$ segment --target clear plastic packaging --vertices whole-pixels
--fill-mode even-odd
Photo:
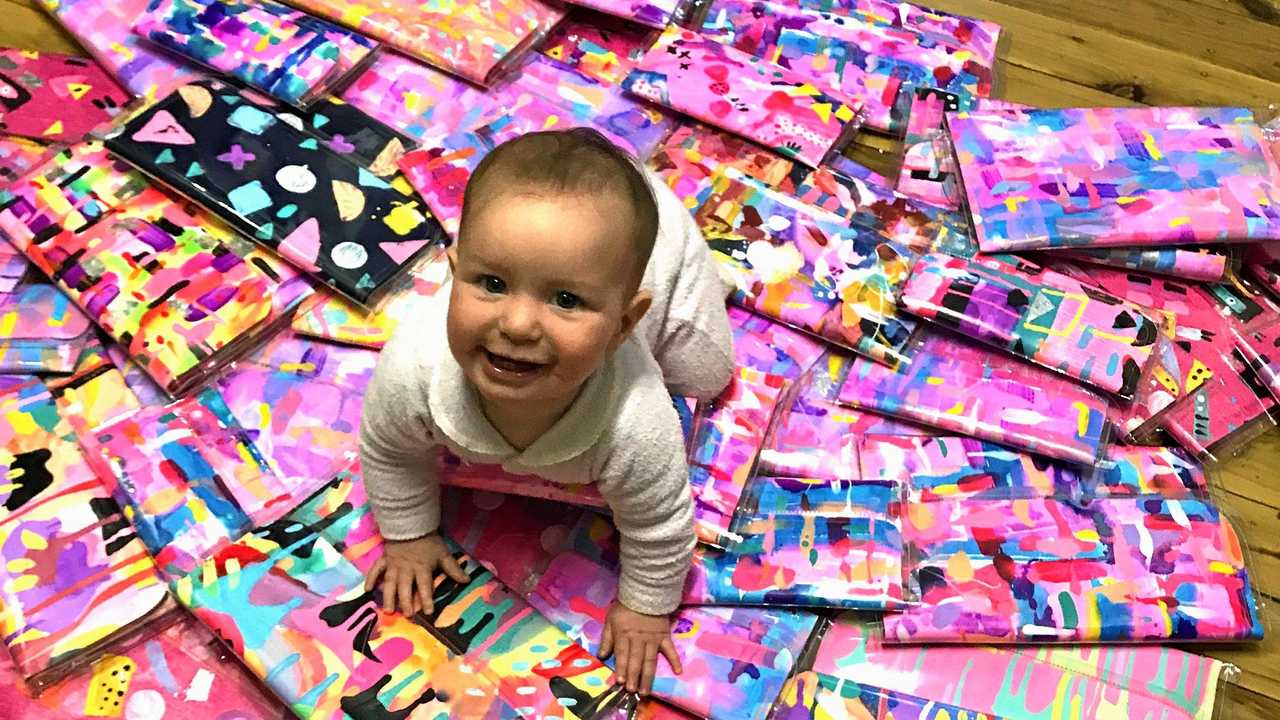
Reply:
[[[968,260],[932,252],[919,260],[899,292],[899,304],[913,314],[1126,399],[1132,399],[1146,377],[1160,333],[1159,326],[1138,307],[1094,287],[1024,259],[981,256]]]
[[[1226,246],[1205,246],[1201,247],[1170,247],[1146,249],[1116,248],[1085,248],[1056,251],[1042,259],[1048,261],[1060,257],[1083,262],[1175,277],[1185,281],[1199,281],[1212,282],[1221,281],[1238,263],[1238,258]]]
[[[1067,461],[1091,465],[1108,445],[1107,399],[1060,374],[986,348],[943,331],[924,333],[910,344],[907,351],[910,360],[896,369],[861,359],[854,361],[838,397],[841,403],[957,434],[963,434]]]
[[[304,107],[347,81],[370,62],[378,43],[346,29],[269,0],[250,3],[243,0],[154,0],[133,23],[133,31],[147,40],[194,63],[231,77],[293,106]]]
[[[135,115],[105,142],[111,151],[184,196],[190,198],[245,235],[362,305],[374,308],[399,275],[420,254],[447,242],[444,231],[407,189],[389,184],[340,154],[318,144],[318,140],[257,105],[245,103],[234,89],[214,79],[186,85]]]

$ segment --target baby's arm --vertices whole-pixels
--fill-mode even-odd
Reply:
[[[383,350],[365,395],[360,433],[361,466],[370,506],[386,544],[384,556],[375,563],[366,578],[366,589],[373,589],[381,578],[384,609],[409,614],[432,609],[433,574],[438,567],[460,583],[467,579],[437,532],[440,521],[440,484],[435,445],[429,434],[429,411],[425,400],[429,371],[418,362],[422,356],[413,339],[400,332]]]
[[[731,331],[725,306],[727,288],[719,276],[710,249],[688,210],[664,183],[657,182],[654,188],[660,215],[661,232],[678,233],[682,256],[668,311],[653,352],[663,371],[665,383],[672,393],[702,400],[715,398],[729,384],[734,366]]]
[[[617,602],[609,612],[600,646],[602,658],[616,651],[618,681],[625,683],[629,691],[649,692],[659,651],[666,656],[677,674],[682,670],[671,639],[670,615],[679,604],[696,540],[693,528],[693,503],[688,482],[688,471],[679,423],[670,404],[664,408],[645,409],[646,420],[639,421],[625,439],[616,439],[597,475],[597,487],[608,504],[621,536],[621,568]]]

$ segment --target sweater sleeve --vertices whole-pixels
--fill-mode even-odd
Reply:
[[[668,400],[663,413],[656,407],[635,408],[626,419],[627,438],[613,438],[596,474],[597,488],[609,506],[621,537],[618,599],[627,607],[640,613],[662,615],[674,611],[679,603],[696,541],[693,526],[693,507],[685,454],[677,415]]]
[[[392,339],[382,351],[365,395],[360,432],[360,453],[364,482],[374,517],[383,536],[389,540],[407,540],[421,537],[437,529],[440,521],[440,480],[434,442],[431,437],[427,393],[429,371],[420,360],[422,354],[416,350],[409,334],[401,333]]]
[[[702,400],[714,398],[726,387],[731,378],[734,366],[732,336],[725,305],[727,290],[718,273],[710,249],[692,217],[671,190],[664,183],[657,183],[655,189],[662,222],[680,234],[682,256],[665,321],[654,348],[654,354],[662,369],[665,383],[672,393]]]

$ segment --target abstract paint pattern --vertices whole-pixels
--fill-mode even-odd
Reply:
[[[176,394],[201,383],[233,353],[256,340],[310,291],[310,284],[287,265],[244,240],[204,213],[176,202],[130,171],[117,168],[95,143],[72,147],[55,157],[47,169],[14,188],[14,198],[0,207],[0,226],[38,268],[50,276],[103,329],[127,348],[131,358],[168,392]]]
[[[47,284],[24,284],[0,295],[0,373],[32,373],[37,372],[64,373],[72,371],[81,352],[92,337],[92,323],[57,287]]]
[[[1129,642],[1183,640],[1247,640],[1262,637],[1258,609],[1236,532],[1216,508],[1206,500],[1147,497],[1098,499],[1081,503],[1055,498],[996,500],[958,498],[915,503],[902,515],[905,556],[915,559],[906,570],[922,604],[885,618],[886,639],[908,642]]]
[[[537,0],[483,0],[479,2],[398,2],[394,0],[369,0],[353,3],[342,0],[300,0],[294,4],[311,14],[338,22],[430,64],[481,85],[491,85],[519,60],[522,54],[542,39],[550,28],[564,16],[564,10]]]
[[[54,150],[50,145],[20,137],[0,137],[0,181],[7,183],[17,179],[26,174],[43,162]]]
[[[957,94],[931,87],[919,87],[915,91],[905,132],[902,167],[896,186],[898,192],[925,203],[950,210],[959,210],[963,202],[963,193],[954,152],[946,127],[945,114],[949,112],[994,109],[1021,109],[1027,106],[965,94]]]
[[[734,354],[737,366],[784,377],[793,381],[799,377],[819,360],[825,351],[823,344],[804,334],[738,307],[730,306],[727,310],[733,335]]]
[[[126,514],[164,572],[174,578],[187,573],[217,549],[239,537],[248,527],[250,519],[237,505],[226,488],[241,484],[246,468],[260,474],[264,471],[253,459],[255,452],[248,448],[243,434],[199,432],[220,425],[209,406],[224,407],[213,389],[164,407],[148,407],[94,430],[99,460],[111,474],[103,481],[118,488],[114,494],[127,498]]]
[[[925,6],[900,0],[786,0],[786,4],[858,19],[865,22],[910,29],[942,43],[969,48],[978,60],[988,65],[994,65],[1001,31],[1001,26],[992,21],[941,11]]]
[[[248,667],[300,718],[355,718],[362,720],[408,714],[425,705],[427,715],[481,717],[496,700],[495,683],[452,653],[425,628],[400,615],[384,613],[362,586],[362,575],[325,540],[303,528],[293,533],[275,524],[224,549],[174,585],[179,600],[232,647]]]
[[[139,409],[144,404],[128,385],[123,373],[119,371],[109,356],[106,348],[95,342],[85,348],[77,361],[74,371],[70,374],[47,379],[46,384],[57,405],[60,414],[76,434],[87,457],[93,457],[92,429]]]
[[[0,132],[47,142],[77,142],[91,130],[110,121],[131,98],[96,62],[86,58],[26,50],[0,49]]]
[[[906,27],[894,27],[847,16],[795,7],[792,3],[761,0],[713,0],[699,29],[702,33],[746,53],[775,62],[851,97],[863,99],[867,125],[882,130],[900,133],[906,117],[907,106],[917,87],[935,87],[966,97],[990,96],[993,83],[993,64],[980,62],[968,46],[933,39]]]
[[[861,440],[862,474],[865,479],[898,482],[908,489],[907,501],[912,504],[962,498],[1004,500],[1021,498],[1052,497],[1077,498],[1082,492],[1082,472],[1078,466],[1049,460],[975,438],[956,436],[867,435]]]
[[[910,362],[897,369],[860,359],[855,362],[838,397],[841,403],[925,425],[1073,462],[1091,464],[1103,448],[1108,402],[1102,397],[1060,375],[1013,358],[1004,357],[956,337],[930,333],[909,347]]]
[[[106,142],[111,150],[203,206],[246,235],[361,304],[373,303],[408,262],[431,246],[445,242],[441,228],[407,189],[398,188],[319,144],[317,140],[255,105],[247,103],[229,87],[215,80],[188,84],[129,120],[119,134]]]
[[[1126,398],[1133,397],[1150,362],[1159,333],[1158,326],[1144,315],[1141,308],[1123,301],[1102,290],[1026,260],[1009,258],[1010,262],[988,257],[967,260],[936,253],[920,258],[900,292],[900,303],[908,311],[965,335]]]
[[[817,616],[802,612],[767,608],[689,607],[676,611],[672,639],[685,665],[682,675],[674,675],[664,659],[659,659],[653,686],[653,696],[709,720],[763,719],[817,621]],[[598,562],[572,551],[554,556],[528,598],[530,604],[587,651],[597,653],[606,615],[617,594],[617,572]]]
[[[20,683],[6,657],[0,656],[0,716],[29,720],[64,720],[87,717],[112,717],[125,718],[166,717],[157,713],[196,718],[236,718],[240,720],[279,720],[282,712],[279,701],[263,690],[209,629],[187,615],[177,615],[168,627],[151,627],[152,636],[106,647],[102,656],[78,673],[42,690],[38,698],[29,697],[18,689]]]
[[[553,29],[541,48],[542,53],[588,76],[607,84],[618,85],[641,59],[657,35],[656,30],[638,26],[615,17],[584,10],[573,11]]]
[[[627,19],[639,24],[661,29],[671,22],[679,20],[678,14],[681,5],[687,4],[681,0],[575,0],[575,4],[587,7],[600,12]]]
[[[948,122],[979,244],[985,252],[1083,246],[1141,246],[1280,239],[1280,165],[1263,149],[1261,132],[1250,111],[1237,108],[1106,108],[1090,109],[984,111],[950,116]]]
[[[1280,295],[1280,244],[1272,243],[1255,243],[1245,248],[1242,268],[1252,279]]]
[[[802,329],[879,361],[896,362],[915,325],[896,314],[895,293],[910,271],[911,254],[872,230],[844,224],[838,217],[807,205],[729,168],[712,180],[712,193],[694,214],[722,270],[735,286],[734,301],[758,313]]]
[[[286,331],[218,380],[217,385],[235,421],[245,430],[252,445],[257,448],[279,486],[245,486],[246,499],[237,495],[237,503],[260,524],[278,517],[351,464],[357,455],[357,434],[364,393],[378,355],[366,349],[310,341]],[[260,510],[249,511],[250,503]]]
[[[641,97],[755,141],[783,155],[815,167],[829,154],[835,154],[850,138],[857,125],[858,106],[820,82],[722,44],[693,32],[673,26],[667,28],[623,84],[625,88]]]
[[[535,475],[517,475],[506,471],[499,465],[474,464],[463,461],[443,448],[440,453],[441,481],[443,485],[495,493],[524,496],[607,510],[608,504],[592,483],[560,484]]]
[[[59,416],[57,406],[43,385],[33,377],[9,388],[0,400],[0,435],[4,472],[9,482],[0,492],[0,556],[4,559],[0,593],[0,638],[13,656],[20,674],[37,688],[59,673],[59,665],[99,649],[104,642],[136,631],[145,618],[166,610],[166,590],[147,551],[106,489],[95,476]]]
[[[1077,647],[924,646],[886,644],[872,624],[850,612],[837,617],[825,633],[812,662],[814,672],[875,688],[885,693],[904,693],[937,703],[951,703],[969,712],[970,720],[983,714],[1009,718],[1035,717],[1050,720],[1113,716],[1121,720],[1140,720],[1157,717],[1173,720],[1211,720],[1226,666],[1217,660],[1174,648],[1149,645]],[[960,711],[948,716],[927,715],[931,720],[939,717],[966,718]]]
[[[798,673],[789,679],[777,701],[774,717],[784,720],[936,720],[955,718],[959,720],[1002,720],[998,717],[982,713],[972,713],[944,701],[935,701],[899,692],[881,689],[869,683],[860,683],[811,670]]]
[[[377,43],[353,32],[269,0],[251,3],[244,0],[151,0],[144,13],[134,23],[133,30],[146,39],[195,62],[237,79],[286,103],[304,106],[343,80],[345,75],[366,63]]]
[[[145,10],[151,0],[40,0],[40,5],[55,17],[62,26],[105,68],[114,75],[116,80],[135,96],[153,101],[175,87],[194,78],[196,73],[178,59],[152,46],[132,32],[132,24]]]
[[[882,609],[898,607],[903,599],[902,572],[902,539],[897,516],[899,486],[893,482],[853,482],[759,477],[748,488],[744,507],[729,530],[736,540],[724,552],[706,551],[695,562],[694,576],[713,604],[756,604]]]
[[[807,402],[797,400],[791,407],[781,410],[760,454],[759,473],[776,477],[794,477],[817,478],[834,481],[856,480],[861,477],[858,455],[858,444],[862,426],[884,420],[870,413],[813,399]]]
[[[1223,280],[1231,264],[1231,256],[1225,248],[1213,246],[1198,247],[1170,247],[1146,249],[1111,248],[1087,248],[1057,251],[1054,256],[1089,263],[1144,272],[1173,276],[1185,280],[1195,280],[1213,282]],[[1264,242],[1249,248],[1268,247]]]
[[[744,489],[754,470],[758,453],[768,432],[771,420],[786,386],[784,378],[746,369],[738,369],[730,384],[720,396],[701,409],[691,444],[689,481],[693,489],[695,528],[700,540],[711,545],[722,545]]]
[[[371,312],[336,294],[317,294],[302,303],[293,319],[292,326],[297,333],[366,347],[381,348],[389,339],[402,321],[416,317],[423,301],[435,296],[448,279],[449,267],[445,254],[441,252],[423,260],[406,274],[394,281],[396,286],[386,291],[386,298],[376,311]]]
[[[1264,327],[1242,331],[1233,328],[1233,332],[1237,355],[1242,358],[1253,372],[1256,379],[1276,400],[1280,402],[1280,323],[1272,323]]]

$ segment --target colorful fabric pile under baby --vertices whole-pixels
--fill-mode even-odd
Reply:
[[[1243,532],[1215,502],[1211,464],[1274,425],[1280,396],[1280,131],[1240,108],[1033,108],[996,99],[1000,25],[896,0],[623,0],[436,2],[373,0],[41,0],[85,50],[84,57],[0,50],[0,446],[0,717],[419,720],[423,718],[1004,719],[1095,717],[1212,720],[1231,667],[1193,652],[1187,642],[1250,643],[1265,634],[1257,584]],[[434,578],[432,613],[391,614],[362,582],[385,548],[362,479],[358,445],[363,400],[382,347],[451,289],[450,257],[469,174],[500,143],[529,131],[590,126],[630,153],[684,204],[724,279],[737,368],[718,398],[671,398],[684,427],[697,545],[672,630],[684,673],[659,660],[651,698],[633,698],[613,684],[613,661],[595,657],[621,572],[621,539],[600,492],[439,454],[445,537],[468,579]],[[868,133],[906,137],[893,182],[841,154]]]

